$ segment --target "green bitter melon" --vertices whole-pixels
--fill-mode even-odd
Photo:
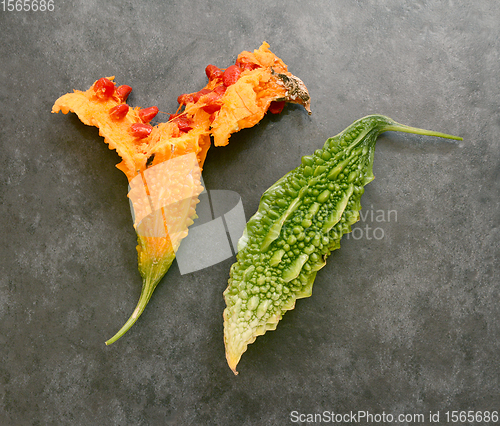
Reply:
[[[334,137],[328,139],[323,148],[315,151],[314,155],[302,157],[301,165],[287,174],[267,190],[263,195],[257,212],[248,222],[238,245],[237,262],[231,266],[229,284],[224,294],[227,307],[224,311],[224,337],[227,361],[234,374],[241,356],[255,339],[269,330],[274,330],[285,312],[294,308],[296,300],[310,296],[317,271],[325,265],[327,256],[334,250],[339,248],[342,236],[351,231],[351,226],[359,220],[360,201],[365,185],[374,179],[372,170],[375,145],[378,136],[384,131],[396,131],[461,140],[461,138],[437,132],[402,125],[385,116],[371,115],[358,120]]]

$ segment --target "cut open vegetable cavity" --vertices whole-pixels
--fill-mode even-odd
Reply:
[[[284,101],[302,104],[309,113],[310,98],[302,81],[288,72],[285,63],[271,52],[267,43],[252,52],[242,52],[234,63],[225,70],[209,64],[206,70],[208,84],[198,92],[182,94],[178,97],[179,109],[166,121],[154,125],[150,123],[159,112],[158,107],[132,108],[126,103],[132,88],[127,85],[116,85],[113,77],[99,79],[85,92],[76,90],[60,97],[54,104],[52,112],[75,112],[84,124],[97,127],[108,146],[116,151],[122,160],[117,166],[127,176],[130,186],[129,197],[133,206],[135,227],[138,239],[138,264],[143,283],[141,295],[135,310],[125,324],[106,344],[112,343],[125,334],[140,316],[149,301],[154,290],[173,262],[176,251],[196,216],[195,210],[199,195],[202,191],[201,172],[212,138],[215,146],[227,145],[230,135],[238,131],[256,125],[268,111],[279,112]]]

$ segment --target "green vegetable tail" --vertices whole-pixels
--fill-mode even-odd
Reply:
[[[141,315],[148,303],[156,287],[157,283],[150,282],[144,281],[140,297],[136,307],[133,313],[127,321],[119,331],[110,339],[105,342],[106,345],[109,345],[113,343],[123,336],[133,325]]]
[[[124,335],[134,324],[143,312],[149,301],[156,287],[168,270],[175,258],[175,254],[172,249],[170,244],[165,241],[164,246],[157,246],[158,242],[168,239],[157,239],[138,236],[138,254],[139,270],[143,279],[143,283],[140,298],[133,313],[120,330],[110,339],[105,342],[108,345],[112,344]]]
[[[408,126],[397,122],[386,116],[380,115],[369,115],[356,121],[335,137],[340,138],[349,134],[352,134],[353,130],[357,130],[359,135],[363,129],[366,132],[359,139],[363,139],[365,135],[373,131],[377,136],[386,131],[393,131],[402,132],[421,135],[438,137],[448,139],[459,140],[463,140],[463,138],[444,133]]]
[[[427,136],[432,136],[449,139],[458,140],[463,140],[463,138],[439,132],[432,131],[413,127],[404,125],[399,123],[393,122],[393,124],[385,126],[382,131],[395,131],[416,134]]]

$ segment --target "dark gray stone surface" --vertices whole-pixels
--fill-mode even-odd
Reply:
[[[307,413],[367,411],[373,414],[426,414],[439,412],[442,423],[448,410],[500,410],[499,206],[500,148],[500,8],[497,0],[401,1],[273,1],[107,2],[54,0],[54,12],[0,12],[1,29],[1,214],[2,222],[0,294],[0,425],[292,425],[291,412]],[[326,140],[360,117],[372,113],[385,114],[402,123],[463,136],[463,143],[397,133],[386,133],[378,141],[374,172],[377,179],[367,187],[361,203],[368,214],[318,275],[311,298],[298,301],[296,309],[286,314],[276,331],[259,338],[243,356],[236,378],[225,363],[222,330],[223,293],[233,258],[198,272],[181,275],[175,263],[156,291],[143,316],[125,337],[108,348],[104,344],[131,314],[141,290],[125,176],[114,166],[120,159],[101,142],[97,129],[83,126],[74,115],[50,114],[53,101],[71,89],[85,89],[101,76],[112,75],[135,89],[129,103],[141,106],[158,105],[161,111],[174,112],[178,94],[197,90],[205,84],[205,64],[230,65],[240,51],[258,48],[264,39],[311,91],[313,115],[309,117],[301,107],[288,106],[280,117],[266,117],[257,127],[235,134],[227,147],[210,149],[203,176],[208,189],[233,190],[241,196],[247,218],[255,211],[263,191]],[[379,228],[376,239],[365,230]]]

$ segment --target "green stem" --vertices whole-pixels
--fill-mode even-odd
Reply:
[[[113,343],[123,336],[132,326],[137,320],[143,312],[149,301],[153,293],[157,283],[150,282],[148,279],[144,281],[140,297],[135,309],[133,313],[127,321],[117,333],[110,339],[105,342],[106,345],[109,345]]]
[[[389,131],[396,131],[409,133],[422,135],[429,136],[434,136],[448,139],[459,140],[463,140],[463,138],[439,132],[432,131],[413,127],[404,125],[394,122],[394,125],[387,125],[383,127],[382,132]]]

